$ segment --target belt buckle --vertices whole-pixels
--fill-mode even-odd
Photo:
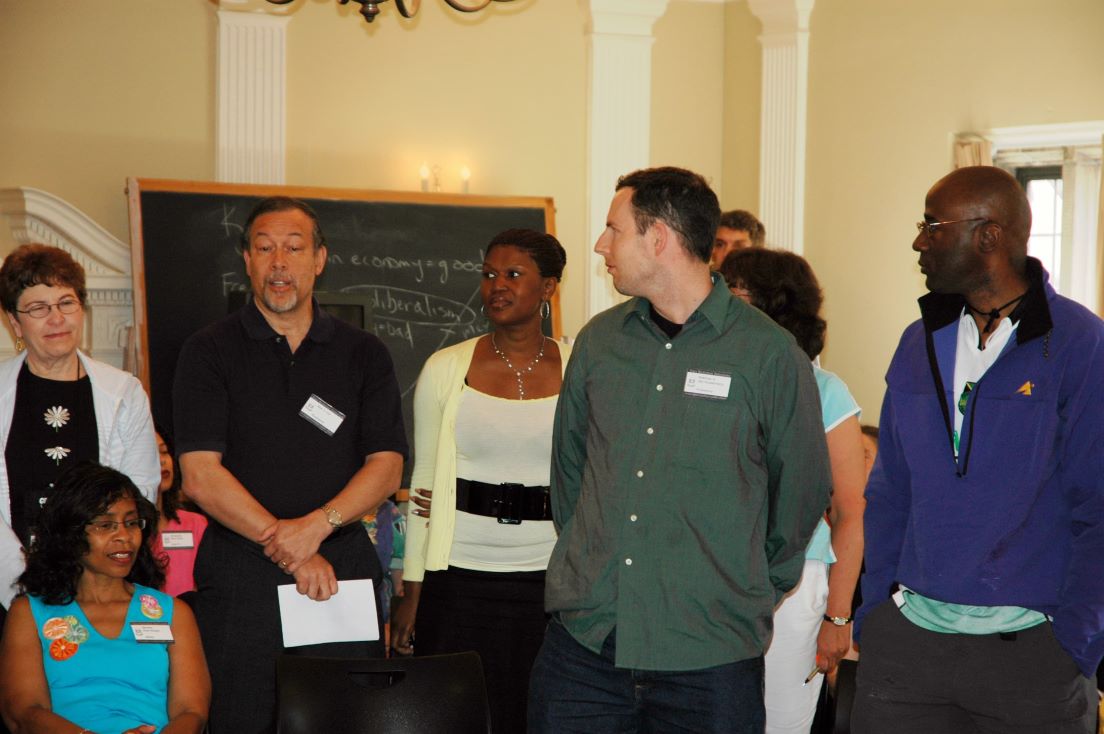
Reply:
[[[506,524],[517,525],[522,523],[522,497],[524,485],[517,483],[500,483],[498,497],[493,500],[492,507],[492,513],[497,519],[499,524]]]

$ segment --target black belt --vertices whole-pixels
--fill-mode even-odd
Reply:
[[[491,484],[458,478],[456,482],[456,509],[473,514],[497,518],[500,524],[519,524],[524,520],[552,520],[549,486],[527,486],[516,483]]]

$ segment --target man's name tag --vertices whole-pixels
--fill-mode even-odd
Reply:
[[[190,549],[194,548],[194,539],[192,531],[167,531],[161,533],[161,543],[163,548],[167,550],[174,549]]]
[[[684,389],[685,394],[695,396],[723,400],[728,397],[731,383],[731,376],[726,374],[698,371],[687,371]]]
[[[334,408],[316,395],[312,394],[300,411],[300,415],[312,423],[321,430],[330,436],[334,435],[345,418],[344,414]]]
[[[134,622],[130,624],[135,640],[140,643],[172,643],[174,640],[170,625],[162,622],[158,623],[149,622],[145,623]]]

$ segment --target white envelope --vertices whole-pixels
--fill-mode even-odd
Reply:
[[[338,593],[326,601],[315,601],[304,595],[298,593],[294,584],[282,585],[277,587],[284,648],[333,642],[374,641],[379,639],[379,627],[377,618],[374,585],[370,579],[338,581]]]

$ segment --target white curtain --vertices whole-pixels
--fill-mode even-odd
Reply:
[[[956,169],[964,167],[981,165],[992,166],[991,142],[977,135],[961,135],[956,137],[954,145],[954,165]]]
[[[1096,241],[1097,248],[1095,266],[1092,270],[1095,274],[1095,283],[1097,287],[1096,309],[1097,315],[1104,315],[1104,185],[1101,185],[1101,171],[1098,164],[1097,174],[1098,198],[1098,209]],[[1104,150],[1104,138],[1102,138],[1102,150]]]
[[[1101,293],[1101,253],[1104,249],[1100,244],[1101,234],[1100,220],[1104,213],[1104,208],[1101,204],[1101,158],[1077,150],[1063,165],[1063,178],[1065,197],[1063,216],[1063,258],[1070,266],[1063,268],[1063,281],[1068,276],[1066,295],[1098,313],[1102,313]]]

